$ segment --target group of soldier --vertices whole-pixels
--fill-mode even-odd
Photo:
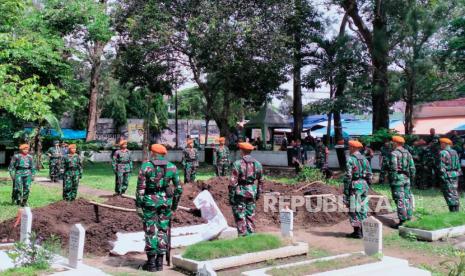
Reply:
[[[368,205],[367,196],[372,180],[372,171],[370,163],[366,157],[360,152],[364,147],[359,141],[351,140],[349,144],[350,155],[346,165],[346,172],[344,180],[344,202],[349,209],[349,218],[354,231],[348,236],[354,238],[362,238],[362,221],[367,218]],[[412,155],[405,147],[405,139],[400,136],[393,136],[391,143],[386,143],[386,147],[389,146],[390,150],[384,160],[383,167],[385,173],[387,173],[393,198],[396,204],[399,222],[396,227],[411,219],[413,210],[413,197],[411,189],[412,185],[415,181],[417,172],[416,164]],[[439,148],[436,162],[437,166],[436,170],[442,191],[450,212],[458,212],[460,207],[458,191],[458,180],[461,170],[458,154],[452,147],[454,143],[448,138],[440,138],[438,141]]]
[[[79,181],[82,176],[82,163],[80,157],[76,152],[76,144],[59,146],[59,142],[55,140],[54,145],[47,153],[50,159],[50,177],[54,182],[61,178],[63,181],[63,200],[72,201],[76,198]],[[19,153],[14,154],[11,159],[8,169],[11,178],[13,182],[12,203],[17,205],[26,206],[29,198],[30,188],[36,172],[35,160],[29,152],[30,148],[28,144],[21,144],[19,147]]]

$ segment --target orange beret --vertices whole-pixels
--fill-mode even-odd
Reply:
[[[392,139],[393,142],[404,144],[405,143],[405,139],[401,136],[393,136]]]
[[[30,148],[28,144],[21,144],[19,147],[20,150],[27,149],[29,149]]]
[[[121,140],[119,143],[120,146],[128,143],[127,140]]]
[[[254,146],[249,143],[245,142],[240,143],[237,145],[239,145],[239,149],[251,151],[254,150]]]
[[[349,146],[356,148],[363,148],[363,144],[360,142],[355,140],[351,140],[348,142]]]
[[[449,145],[453,145],[453,142],[448,138],[440,138],[439,141],[440,143],[444,143]]]
[[[76,149],[76,144],[70,144],[69,147],[69,149],[74,148],[72,149]]]
[[[160,144],[152,144],[150,150],[154,153],[160,154],[162,155],[166,155],[167,153],[167,148]]]
[[[225,137],[221,137],[217,140],[221,143],[224,143],[225,141]]]

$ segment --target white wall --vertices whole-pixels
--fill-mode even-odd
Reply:
[[[101,151],[99,152],[94,152],[91,157],[90,160],[94,162],[111,162],[111,151]],[[168,161],[175,162],[181,162],[182,160],[182,151],[180,150],[169,150],[168,153],[167,157]],[[131,151],[133,161],[135,161],[139,162],[143,161],[143,152],[140,150],[134,150],[136,151]],[[205,158],[204,152],[203,151],[199,151],[199,160],[200,162],[204,162]]]

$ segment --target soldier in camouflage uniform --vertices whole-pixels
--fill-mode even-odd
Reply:
[[[80,157],[76,152],[76,144],[70,144],[68,148],[68,153],[63,159],[64,174],[63,177],[63,200],[69,201],[73,201],[76,199],[78,188],[79,182],[82,177],[82,163]]]
[[[13,180],[12,203],[18,205],[27,206],[27,203],[31,184],[36,171],[34,162],[32,157],[29,153],[29,145],[23,144],[19,146],[20,153],[14,154],[11,160],[8,170],[12,180]]]
[[[367,199],[369,187],[372,177],[372,172],[370,164],[366,157],[358,151],[364,147],[359,141],[350,140],[349,143],[350,156],[347,161],[346,166],[346,171],[344,181],[344,203],[349,209],[349,216],[350,222],[354,230],[354,232],[346,236],[359,239],[363,237],[362,226],[362,222],[367,218],[368,204],[368,199]]]
[[[435,134],[435,129],[431,127],[430,131],[430,135],[426,138],[428,143],[428,152],[426,153],[428,160],[427,158],[428,173],[431,173],[431,176],[428,187],[438,187],[440,184],[439,173],[438,169],[439,165],[438,161],[439,159],[440,146],[439,141],[439,136]]]
[[[388,171],[389,163],[389,157],[392,150],[392,146],[390,142],[391,141],[386,141],[380,149],[380,154],[381,152],[380,159],[380,166],[379,183],[385,183],[386,176]]]
[[[215,148],[213,159],[213,165],[215,166],[215,170],[216,176],[226,176],[229,169],[230,163],[230,154],[229,150],[225,145],[225,138],[220,136],[219,141],[219,146]]]
[[[119,144],[121,149],[115,151],[113,155],[112,161],[112,165],[115,176],[115,192],[117,195],[121,195],[125,193],[128,187],[129,181],[129,175],[133,169],[133,164],[131,156],[131,152],[127,148],[127,140],[121,140]]]
[[[256,202],[259,198],[262,190],[263,180],[263,169],[261,164],[250,155],[251,152],[254,148],[250,143],[239,143],[239,148],[241,151],[241,159],[234,162],[232,168],[231,179],[229,187],[229,201],[231,205],[239,236],[244,236],[249,235],[255,232],[254,218],[255,216]]]
[[[317,143],[315,149],[315,164],[318,169],[320,169],[320,171],[326,175],[327,175],[328,171],[328,158],[329,152],[328,148],[324,145],[321,139],[322,138],[317,138],[316,141]]]
[[[427,158],[428,160],[427,153],[426,141],[421,139],[416,141],[413,148],[413,152],[412,156],[415,164],[416,170],[415,182],[415,186],[420,189],[426,189],[431,179],[431,173],[428,173]]]
[[[443,194],[449,208],[450,212],[458,212],[460,205],[458,190],[458,179],[461,169],[457,152],[453,149],[451,147],[453,144],[451,140],[447,138],[440,138],[440,148],[441,146],[439,165],[439,173]]]
[[[167,152],[166,148],[159,144],[154,144],[151,147],[152,158],[148,161],[144,162],[141,166],[138,177],[136,196],[136,205],[138,214],[142,218],[145,235],[145,249],[148,260],[143,266],[144,271],[163,271],[163,258],[167,251],[169,244],[168,229],[171,224],[170,221],[176,210],[182,193],[182,188],[179,179],[178,172],[176,166],[165,159]],[[171,182],[174,187],[169,187]]]
[[[198,165],[199,167],[198,157],[198,153],[197,149],[193,147],[194,142],[191,138],[187,141],[187,145],[183,152],[183,155],[182,164],[184,168],[184,182],[187,183],[194,182],[196,177],[196,172]]]
[[[49,148],[47,152],[47,156],[49,157],[49,176],[52,182],[56,182],[60,177],[60,169],[61,165],[62,153],[61,149],[59,145],[59,141],[55,140],[57,141],[54,141],[54,146]]]
[[[412,156],[403,146],[405,142],[404,138],[400,136],[394,136],[392,139],[395,145],[395,149],[391,152],[389,161],[389,177],[392,194],[392,196],[396,204],[399,221],[398,226],[411,219],[413,208],[413,203],[411,191],[411,184],[415,178],[416,168]]]

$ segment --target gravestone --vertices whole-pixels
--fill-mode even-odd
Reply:
[[[85,235],[85,230],[81,224],[76,224],[71,228],[70,232],[69,249],[69,266],[73,268],[78,268],[78,267],[82,262],[84,249]]]
[[[30,207],[26,207],[21,210],[21,220],[20,237],[20,241],[28,243],[32,228],[32,213]]]
[[[362,224],[363,234],[364,248],[365,254],[370,256],[375,254],[382,253],[382,223],[378,220],[372,216],[363,221]]]
[[[281,233],[282,237],[293,237],[293,212],[287,205],[286,208],[281,210],[280,213]]]

